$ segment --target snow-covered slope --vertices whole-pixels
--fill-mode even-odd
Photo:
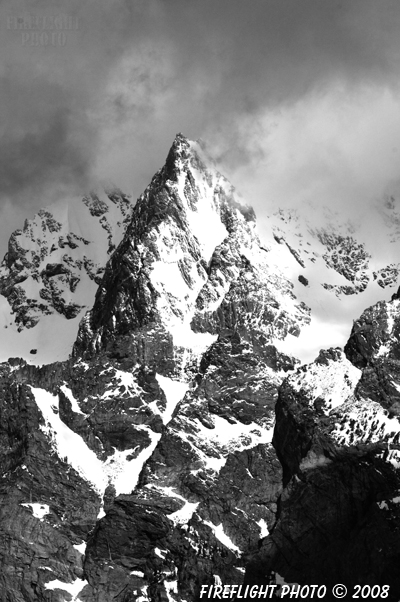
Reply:
[[[311,320],[309,325],[303,329],[297,340],[290,337],[278,345],[281,350],[299,357],[304,362],[313,361],[321,347],[343,346],[348,338],[352,323],[364,309],[380,300],[389,300],[399,285],[400,263],[400,237],[398,231],[400,197],[388,196],[374,206],[369,207],[357,217],[347,217],[334,209],[315,204],[306,204],[299,210],[280,210],[267,218],[265,230],[267,234],[266,244],[270,249],[270,255],[293,283],[293,291],[297,298],[311,308]]]

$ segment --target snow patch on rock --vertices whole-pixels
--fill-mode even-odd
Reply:
[[[32,510],[33,516],[43,522],[45,516],[49,514],[50,514],[50,510],[49,505],[45,504],[35,503],[21,503],[20,505],[24,507],[30,507]]]
[[[65,395],[67,397],[71,404],[71,408],[74,413],[81,414],[85,416],[87,416],[81,410],[76,399],[72,393],[72,391],[65,385],[61,385],[60,389]]]
[[[167,399],[167,405],[163,414],[163,422],[165,425],[169,423],[172,417],[174,411],[177,405],[183,398],[189,388],[189,384],[184,382],[183,383],[161,375],[156,373],[156,378]]]
[[[334,409],[343,404],[354,392],[356,386],[361,377],[362,371],[352,365],[341,350],[334,350],[334,354],[332,358],[327,357],[326,353],[324,360],[315,362],[297,370],[295,374],[288,377],[288,381],[293,389],[297,392],[301,392],[307,395],[311,408],[317,398],[323,400],[323,411],[327,415]]]
[[[222,523],[216,526],[209,521],[202,521],[211,528],[216,538],[226,547],[240,556],[241,552],[238,546],[236,546],[228,535],[224,531]]]
[[[71,602],[80,602],[78,596],[82,591],[85,586],[88,585],[88,581],[77,578],[74,582],[70,583],[61,582],[60,580],[53,580],[45,584],[45,589],[50,590],[61,589],[59,590],[65,591],[72,596]]]

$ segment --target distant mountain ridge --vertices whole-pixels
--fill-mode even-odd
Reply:
[[[72,347],[79,321],[92,304],[95,292],[103,274],[108,259],[119,243],[131,218],[132,201],[115,187],[105,192],[92,192],[80,200],[70,201],[66,204],[40,210],[32,220],[26,220],[23,229],[15,231],[10,237],[8,249],[0,268],[0,293],[5,299],[1,302],[2,328],[10,329],[4,342],[14,351],[5,356],[6,349],[2,350],[3,359],[16,354],[28,359],[32,346],[37,349],[36,362],[41,363],[67,358]],[[62,350],[56,340],[46,341],[44,330],[60,328],[65,342]],[[65,318],[70,323],[64,324]]]

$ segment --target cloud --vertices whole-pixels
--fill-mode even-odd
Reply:
[[[286,185],[292,197],[298,187],[299,197],[316,191],[332,188],[349,169],[358,142],[345,135],[343,144],[333,141],[345,121],[343,113],[353,116],[364,95],[378,89],[380,97],[389,89],[394,98],[398,91],[400,7],[396,1],[354,0],[324,2],[320,0],[252,0],[251,5],[240,0],[93,0],[83,3],[77,0],[28,1],[3,2],[0,11],[0,50],[5,60],[0,76],[0,109],[3,121],[0,155],[0,199],[36,210],[58,194],[77,194],[102,179],[113,180],[137,197],[164,160],[175,134],[180,131],[193,138],[202,137],[236,182],[254,199],[259,198],[269,173],[269,196],[283,196]],[[30,44],[35,31],[13,27],[18,18],[24,27],[28,18],[48,19],[63,15],[75,20],[76,28],[65,30],[65,44]],[[375,102],[376,119],[383,119],[387,101]],[[368,134],[377,134],[373,127],[365,130],[364,148],[373,146]],[[333,106],[337,90],[342,90],[339,106]],[[51,34],[49,22],[38,31]],[[327,121],[326,115],[337,125],[336,134]],[[336,161],[342,166],[341,170],[331,170]],[[258,178],[259,186],[251,185],[252,176]],[[289,161],[291,143],[296,157]],[[380,142],[383,149],[392,135]],[[368,106],[361,115],[368,120]],[[311,124],[301,128],[301,119]]]
[[[125,50],[131,30],[132,14],[122,2],[86,2],[84,6],[75,0],[47,3],[37,0],[30,3],[14,2],[3,3],[0,12],[1,31],[0,48],[4,60],[0,76],[0,110],[2,118],[0,154],[0,198],[7,198],[16,203],[28,205],[41,197],[41,203],[48,202],[55,188],[84,189],[90,180],[90,171],[97,153],[98,125],[92,118],[92,114],[101,97],[110,72]]]
[[[394,181],[400,191],[400,94],[400,3],[396,0],[158,0],[4,0],[0,5],[0,210],[0,255],[5,252],[9,234],[42,206],[82,194],[102,181],[112,181],[137,198],[163,163],[177,131],[193,138],[201,137],[226,174],[256,210],[262,235],[268,228],[266,216],[280,206],[300,205],[310,200],[361,213]],[[334,344],[348,336],[348,315],[355,317],[368,302],[346,298],[346,313],[326,305],[316,312],[319,320],[310,337],[327,332],[320,326],[329,322]],[[70,19],[73,26],[56,29],[54,19]]]
[[[250,149],[254,147],[258,155],[250,163],[234,166],[230,175],[236,182],[240,182],[243,195],[251,199],[260,218],[277,207],[291,207],[310,202],[323,204],[348,213],[350,217],[356,218],[358,214],[369,211],[371,205],[379,201],[387,190],[392,188],[399,179],[400,101],[399,97],[386,89],[360,88],[358,93],[350,94],[343,86],[331,90],[329,95],[302,99],[283,109],[264,112],[257,129],[247,131],[247,143]]]
[[[103,107],[102,143],[97,156],[98,173],[111,168],[120,178],[145,184],[164,159],[174,134],[180,130],[190,137],[201,137],[208,143],[210,150],[236,180],[239,186],[274,152],[265,141],[274,139],[274,129],[285,121],[288,134],[297,135],[293,116],[303,102],[303,117],[316,123],[309,108],[327,109],[325,127],[320,115],[321,139],[314,131],[315,152],[306,171],[314,181],[327,170],[322,163],[321,150],[326,141],[326,130],[332,117],[340,135],[341,115],[347,111],[353,117],[364,98],[390,90],[393,95],[398,93],[399,59],[399,27],[400,7],[394,2],[384,2],[377,7],[375,2],[353,0],[343,2],[253,0],[251,7],[241,1],[199,2],[173,0],[150,3],[154,10],[145,15],[144,24],[147,35],[127,46],[123,57],[109,79],[105,92],[107,110]],[[352,154],[338,144],[335,150],[341,161],[352,161]],[[385,119],[385,99],[380,105],[375,101],[376,119]],[[304,150],[299,148],[299,154],[310,154],[309,144],[303,135]],[[338,97],[338,89],[341,97],[337,108],[325,101]],[[362,108],[362,118],[367,115],[368,109]]]

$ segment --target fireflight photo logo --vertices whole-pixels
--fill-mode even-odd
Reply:
[[[30,47],[39,46],[65,46],[70,36],[70,33],[79,29],[79,23],[78,18],[67,14],[49,15],[40,15],[25,14],[21,15],[8,15],[6,21],[6,29],[19,34],[21,43],[24,46]]]

